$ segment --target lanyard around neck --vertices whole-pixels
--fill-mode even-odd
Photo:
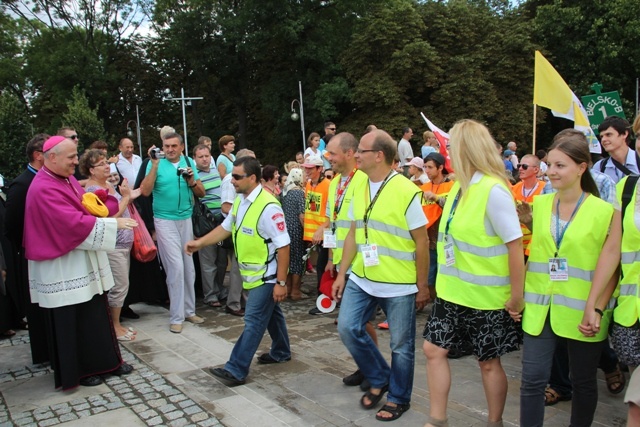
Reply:
[[[391,170],[376,193],[373,199],[365,211],[364,218],[364,226],[365,240],[368,245],[368,223],[371,212],[376,201],[378,197],[389,180],[394,171]],[[370,185],[368,185],[365,197],[368,199],[370,198],[369,191]]]
[[[585,193],[583,191],[568,221],[564,227],[560,231],[560,215],[559,208],[560,202],[559,197],[556,206],[556,251],[554,257],[558,257],[558,252],[563,239],[565,233],[570,224],[577,212],[585,197]]]

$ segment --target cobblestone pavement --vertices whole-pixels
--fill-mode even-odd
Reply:
[[[314,306],[315,299],[282,303],[287,320],[293,354],[292,362],[275,365],[252,365],[246,385],[229,388],[214,378],[207,368],[224,365],[243,327],[242,318],[225,314],[223,309],[198,306],[198,314],[206,318],[205,323],[196,326],[186,323],[182,334],[171,334],[168,329],[168,313],[166,308],[139,304],[132,308],[142,316],[139,320],[125,322],[138,330],[137,340],[123,344],[122,351],[125,361],[135,367],[129,376],[105,378],[105,383],[96,387],[82,387],[70,392],[54,391],[52,371],[47,366],[31,365],[27,333],[22,331],[12,338],[0,341],[0,426],[48,426],[62,424],[66,426],[218,426],[367,426],[380,424],[375,418],[375,412],[362,409],[358,402],[362,393],[358,387],[345,387],[341,381],[342,377],[353,372],[357,368],[337,335],[335,323],[337,312],[319,316],[308,315],[308,310]],[[486,426],[486,404],[477,363],[470,356],[451,361],[452,383],[449,405],[449,425],[454,426]],[[394,425],[403,426],[421,426],[426,422],[429,404],[421,334],[428,315],[423,312],[417,315],[416,362],[411,409]],[[594,426],[622,426],[626,424],[626,411],[622,396],[610,396],[600,373],[599,389],[600,397]],[[504,418],[506,426],[517,426],[519,405],[520,351],[501,359],[510,383]],[[569,424],[570,401],[547,408],[545,426],[564,426]],[[379,345],[386,357],[390,358],[388,332],[378,330]],[[257,354],[268,351],[270,340],[266,335]],[[306,276],[305,288],[311,293],[311,276]]]

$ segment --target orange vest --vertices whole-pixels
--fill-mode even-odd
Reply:
[[[329,191],[330,180],[324,178],[314,187],[309,180],[306,185],[305,194],[304,230],[303,241],[312,241],[313,236],[319,226],[325,223],[327,219],[326,213],[326,209]]]
[[[434,226],[440,218],[442,213],[442,209],[438,203],[429,201],[425,201],[422,207],[428,222],[427,227],[430,228]],[[431,192],[442,196],[446,196],[454,184],[453,180],[448,182],[444,182],[434,185],[431,181],[419,187],[424,192]]]
[[[542,193],[546,183],[538,180],[536,186],[533,191],[524,191],[524,185],[523,181],[521,181],[511,187],[512,194],[516,201],[516,203],[521,202],[525,202],[529,204],[532,204],[534,197]],[[521,223],[521,228],[523,235],[523,247],[525,251],[526,251],[531,240],[532,232],[525,225]]]

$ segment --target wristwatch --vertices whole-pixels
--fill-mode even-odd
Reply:
[[[277,281],[277,283],[279,286],[286,287],[286,281]]]

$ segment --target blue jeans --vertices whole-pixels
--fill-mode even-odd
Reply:
[[[431,287],[435,287],[436,283],[438,267],[437,260],[437,249],[429,249],[429,258],[430,260],[428,276],[428,285]]]
[[[393,403],[402,404],[410,403],[413,384],[415,351],[416,320],[415,313],[415,294],[405,296],[386,298],[372,296],[365,292],[350,279],[344,290],[338,320],[338,331],[342,341],[347,348],[365,377],[370,383],[372,388],[381,388],[388,384],[390,389],[386,400]],[[378,305],[383,309],[389,322],[390,344],[392,353],[391,368],[387,363],[375,344],[366,332],[365,326]]]
[[[520,396],[520,417],[521,427],[543,426],[545,409],[544,402],[544,392],[550,376],[554,352],[558,338],[552,330],[547,316],[543,330],[537,337],[524,333],[524,340],[522,360],[522,378]],[[593,421],[595,410],[598,402],[597,381],[596,375],[602,347],[605,342],[586,342],[570,339],[566,339],[569,360],[570,374],[573,390],[573,395],[570,426],[577,427],[590,426]]]
[[[277,361],[282,361],[291,357],[289,339],[284,315],[279,304],[274,302],[273,295],[274,283],[268,283],[250,290],[245,309],[245,326],[243,332],[234,346],[229,360],[225,365],[225,369],[239,379],[243,380],[247,377],[252,359],[256,352],[266,329],[269,333],[272,343],[269,354]]]

